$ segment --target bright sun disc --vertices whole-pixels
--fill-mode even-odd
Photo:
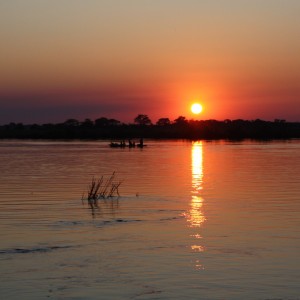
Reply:
[[[197,114],[201,113],[202,111],[202,105],[198,103],[194,103],[191,107],[191,109],[192,113]]]

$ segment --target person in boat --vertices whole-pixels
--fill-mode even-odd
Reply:
[[[143,148],[144,146],[143,138],[140,138],[140,141],[138,145],[137,144],[138,147]]]
[[[129,145],[129,148],[135,147],[135,143],[131,141],[133,140],[129,139],[128,141]]]

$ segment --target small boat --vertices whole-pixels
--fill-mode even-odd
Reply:
[[[108,145],[112,148],[126,148],[124,147],[133,148],[137,147],[139,148],[143,148],[147,146],[143,143],[143,139],[140,139],[140,143],[136,144],[137,143],[130,141],[132,140],[127,141],[129,142],[128,145],[126,144],[124,140],[120,142],[112,142]]]
[[[110,147],[115,148],[125,148],[126,146],[126,144],[122,142],[120,143],[115,142],[111,142],[110,145]]]

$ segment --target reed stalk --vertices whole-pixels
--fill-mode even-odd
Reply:
[[[92,209],[98,207],[98,200],[101,199],[105,199],[120,196],[119,191],[119,186],[120,186],[122,182],[120,181],[115,181],[116,175],[114,171],[113,173],[106,181],[102,175],[98,180],[94,177],[92,177],[92,179],[87,191],[87,196],[86,200],[87,200],[89,205]],[[83,193],[82,200],[83,202],[85,193]]]

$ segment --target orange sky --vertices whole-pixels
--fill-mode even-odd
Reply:
[[[174,119],[180,115],[192,118],[188,108],[195,98],[204,105],[203,113],[197,118],[222,120],[227,118],[260,119],[272,120],[277,118],[300,122],[300,41],[298,37],[300,30],[300,0],[219,0],[196,0],[128,1],[114,0],[60,1],[14,0],[0,2],[0,33],[1,37],[0,60],[0,123],[16,122],[33,123],[59,122],[71,118],[83,119],[88,118],[109,117],[130,123],[138,113],[148,114],[154,122],[162,116]]]

